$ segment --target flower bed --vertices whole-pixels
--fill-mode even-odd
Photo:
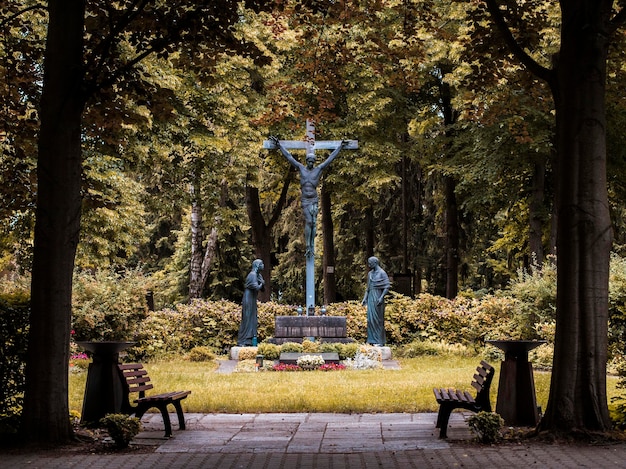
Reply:
[[[272,366],[271,371],[303,371],[311,369],[297,365],[280,363]],[[315,368],[316,370],[323,371],[335,371],[342,370],[346,369],[346,366],[342,364],[326,363]]]

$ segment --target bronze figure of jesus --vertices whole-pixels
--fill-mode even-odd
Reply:
[[[342,149],[347,146],[348,142],[344,141],[331,153],[327,159],[317,166],[315,166],[315,155],[313,149],[308,150],[306,156],[306,166],[295,159],[290,152],[283,147],[277,137],[270,137],[270,141],[278,148],[285,157],[300,173],[301,201],[305,224],[304,230],[307,256],[313,255],[314,251],[314,242],[316,234],[316,224],[318,209],[318,197],[317,188],[323,171],[338,155]]]

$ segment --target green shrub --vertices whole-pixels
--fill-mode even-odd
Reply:
[[[150,287],[150,281],[139,271],[132,270],[121,273],[113,270],[100,270],[94,274],[87,272],[77,273],[74,277],[72,305],[74,340],[81,341],[135,340],[138,329],[148,313],[146,294]]]
[[[276,344],[268,343],[264,342],[258,345],[258,353],[264,356],[264,360],[275,360],[279,359],[280,355],[280,346]]]
[[[126,448],[132,440],[141,430],[141,424],[140,419],[124,414],[108,414],[100,420],[100,424],[105,427],[118,448]]]
[[[539,322],[555,320],[556,316],[556,281],[557,273],[556,264],[553,258],[549,258],[540,268],[534,266],[529,270],[520,269],[516,278],[512,279],[506,294],[518,301],[517,321],[520,325],[524,324],[528,329],[523,332],[532,335],[532,325]]]
[[[281,343],[280,349],[281,353],[301,353],[303,352],[303,348],[302,344],[293,342],[287,342],[282,344]]]
[[[318,351],[322,353],[340,353],[341,344],[339,343],[335,343],[325,342],[327,343],[323,343],[319,344]]]
[[[30,313],[30,299],[28,291],[19,289],[12,292],[3,292],[0,296],[0,335],[4,344],[0,351],[0,433],[13,433],[17,430],[22,409],[24,388],[25,384],[24,378]]]
[[[445,341],[449,343],[456,343],[467,344],[466,332],[469,328],[473,314],[472,310],[473,300],[462,297],[451,300],[427,294],[423,294],[414,299],[399,295],[393,293],[386,310],[386,329],[388,337],[388,343],[392,345],[401,345],[417,340]]]
[[[538,370],[551,370],[552,368],[554,353],[554,343],[547,343],[534,349],[529,352],[529,361],[532,363],[534,368]]]
[[[202,362],[215,360],[216,356],[214,352],[211,348],[204,346],[198,346],[193,348],[189,352],[188,357],[190,361],[197,362]]]
[[[471,416],[468,420],[469,425],[472,431],[476,434],[479,441],[483,443],[496,443],[501,437],[501,431],[504,421],[498,413],[481,411]]]
[[[367,337],[367,324],[366,307],[362,305],[360,301],[349,301],[347,302],[331,304],[327,306],[327,315],[332,316],[346,316],[347,336],[359,342],[365,342]]]
[[[128,351],[135,359],[142,360],[186,352],[197,346],[208,346],[219,353],[227,354],[230,348],[236,345],[238,332],[241,321],[241,305],[227,300],[212,301],[202,300],[194,300],[189,304],[179,304],[174,308],[149,313],[138,329],[135,339],[137,345]],[[261,341],[274,335],[274,315],[292,315],[292,307],[269,302],[258,304],[258,336]]]
[[[302,351],[305,353],[314,353],[319,351],[319,345],[317,342],[309,340],[310,339],[304,339],[302,343]]]
[[[422,341],[416,340],[408,344],[397,347],[394,353],[397,356],[403,358],[413,358],[421,356],[436,355],[470,356],[472,353],[467,346],[460,344],[450,344],[444,341],[435,342],[435,341],[428,340]]]
[[[346,343],[344,344],[337,344],[339,356],[340,360],[345,360],[351,358],[352,360],[356,356],[359,351],[359,343]]]
[[[258,355],[258,347],[241,347],[239,351],[238,359],[241,361],[250,360],[255,360],[257,355]]]

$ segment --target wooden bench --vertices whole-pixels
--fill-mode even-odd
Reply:
[[[491,412],[491,404],[489,394],[490,388],[495,372],[494,368],[485,361],[481,361],[473,377],[472,386],[478,391],[475,398],[467,391],[460,391],[455,389],[435,388],[433,389],[436,399],[440,406],[437,418],[436,428],[440,429],[440,438],[446,438],[449,419],[451,413],[454,409],[461,408],[476,412],[484,411]]]
[[[140,419],[149,408],[158,408],[161,412],[165,428],[165,437],[170,437],[172,434],[171,424],[167,407],[171,403],[174,407],[178,416],[179,428],[185,430],[185,423],[183,411],[181,405],[181,400],[186,398],[192,391],[178,391],[146,396],[145,392],[154,388],[145,369],[141,363],[134,363],[132,364],[117,364],[122,376],[122,381],[124,388],[124,400],[122,404],[122,412],[129,414],[133,414]],[[132,401],[137,405],[133,406],[131,403],[130,393],[138,393],[138,397]]]

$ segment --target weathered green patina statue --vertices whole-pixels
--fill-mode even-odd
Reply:
[[[313,149],[308,150],[306,154],[306,166],[295,159],[289,151],[283,147],[277,137],[270,137],[270,139],[290,163],[292,165],[299,170],[300,175],[301,197],[301,201],[305,223],[304,230],[307,255],[312,255],[314,251],[314,242],[316,234],[316,225],[318,209],[318,197],[317,188],[323,171],[338,155],[348,142],[342,141],[340,146],[333,151],[326,160],[317,166],[314,166],[316,158]]]
[[[369,269],[367,287],[363,300],[363,305],[367,305],[367,343],[374,345],[385,345],[384,313],[385,305],[384,298],[390,288],[390,282],[387,273],[380,267],[378,258],[374,257],[370,257],[367,262]]]
[[[245,289],[242,302],[242,319],[239,330],[237,346],[252,346],[257,336],[258,319],[257,312],[257,297],[259,291],[264,289],[265,282],[260,272],[264,269],[263,260],[257,259],[253,261],[251,271],[247,276],[245,283]]]

